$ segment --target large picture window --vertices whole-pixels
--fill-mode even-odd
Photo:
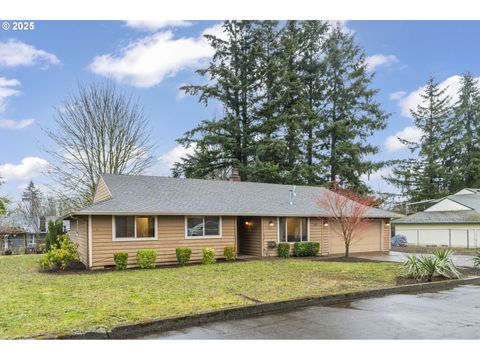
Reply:
[[[217,237],[221,236],[221,221],[219,216],[186,216],[186,238],[195,237]]]
[[[156,231],[155,216],[115,216],[114,219],[115,224],[114,228],[115,232],[114,238],[119,240],[126,239],[155,239],[156,235]]]
[[[295,242],[308,241],[308,218],[288,217],[286,218],[284,217],[279,219],[279,242]]]

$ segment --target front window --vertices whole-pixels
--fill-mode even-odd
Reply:
[[[295,242],[308,241],[308,218],[303,218],[290,217],[286,218],[279,218],[279,242]]]
[[[220,236],[220,216],[187,216],[186,219],[186,233],[187,237],[201,237]]]
[[[155,238],[155,216],[115,216],[115,238],[120,239],[150,239]]]

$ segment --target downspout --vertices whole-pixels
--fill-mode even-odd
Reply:
[[[93,258],[92,239],[92,232],[93,234],[92,227],[92,217],[90,214],[88,217],[88,233],[87,237],[88,245],[88,268],[91,269],[93,265]]]

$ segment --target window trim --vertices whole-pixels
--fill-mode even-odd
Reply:
[[[285,216],[281,216],[283,217],[277,217],[277,243],[286,243],[293,244],[298,243],[296,242],[292,242],[286,241],[284,242],[280,241],[280,218],[286,218],[284,219],[291,218],[297,218],[301,219],[305,218],[305,217]],[[310,217],[307,217],[307,231],[308,229],[307,236],[307,240],[305,241],[302,240],[298,241],[299,242],[310,242]],[[285,234],[287,237],[287,222],[285,219]],[[301,235],[303,235],[303,227],[301,224]]]
[[[135,241],[135,242],[142,241],[151,241],[158,240],[158,215],[112,215],[112,241],[116,242]],[[134,231],[135,237],[131,237],[119,238],[116,237],[116,218],[117,216],[121,217],[126,216],[124,217],[133,216],[134,218]],[[136,237],[137,231],[136,217],[154,217],[154,237]]]
[[[207,239],[222,238],[222,216],[216,215],[185,215],[184,218],[184,233],[185,239]],[[214,235],[192,236],[188,236],[188,217],[202,217],[204,226],[203,225],[204,232],[205,234],[205,217],[219,217],[219,235]]]

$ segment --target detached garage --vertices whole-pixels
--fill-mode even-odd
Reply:
[[[480,247],[480,194],[479,189],[464,189],[456,194],[440,200],[436,204],[422,212],[418,213],[395,220],[391,223],[395,226],[395,234],[400,234],[406,237],[409,245],[426,246],[441,246],[461,248],[475,248]]]

